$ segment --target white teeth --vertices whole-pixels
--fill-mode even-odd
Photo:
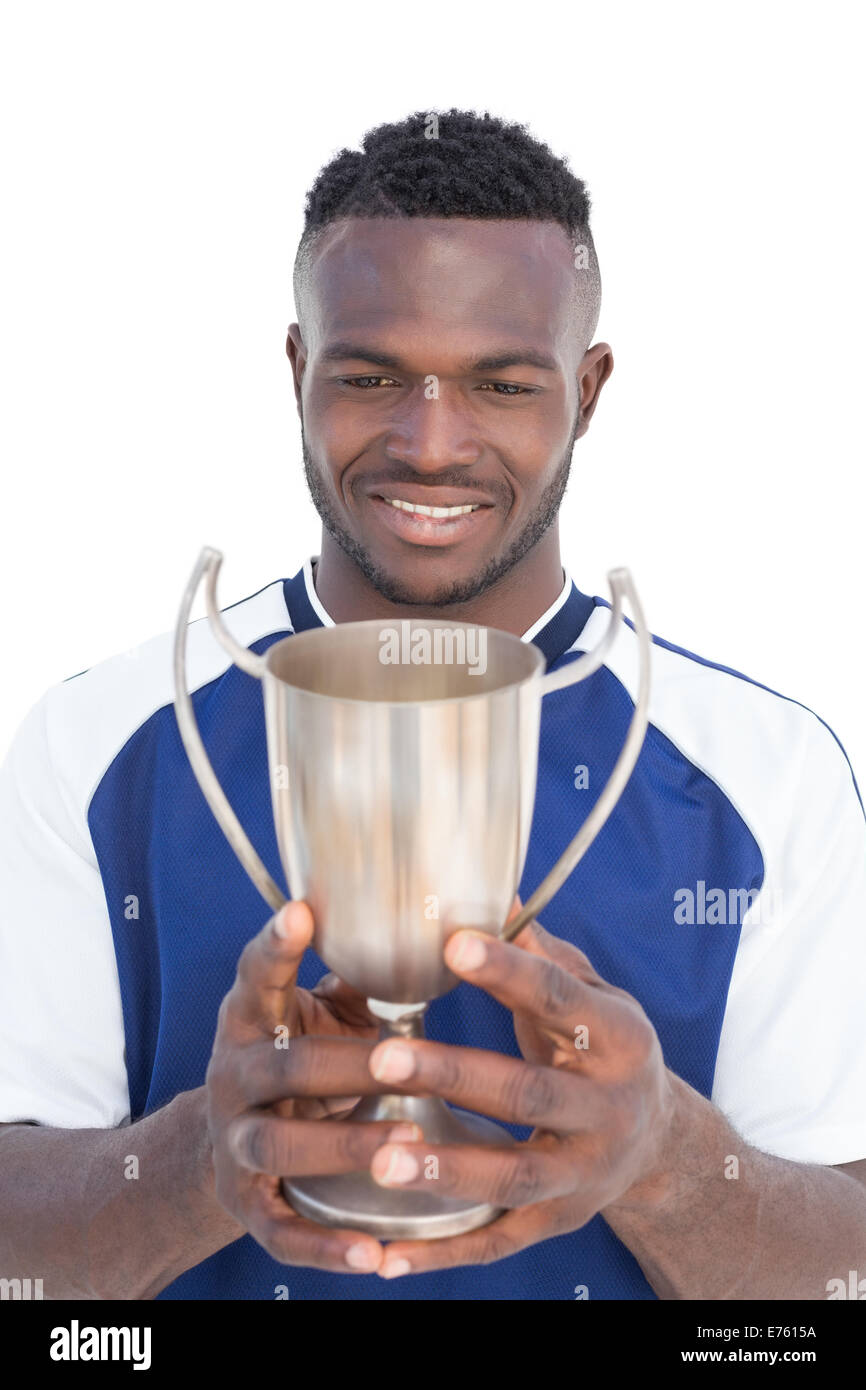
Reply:
[[[480,504],[474,504],[452,507],[429,507],[391,498],[383,498],[382,500],[399,509],[412,513],[438,518],[455,517],[475,511]]]

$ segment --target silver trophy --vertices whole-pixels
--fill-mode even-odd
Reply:
[[[353,622],[305,631],[276,642],[261,657],[236,642],[223,623],[215,594],[221,552],[203,549],[180,604],[174,647],[175,707],[181,737],[204,796],[249,876],[274,912],[286,902],[242,828],[215,775],[200,736],[186,682],[186,639],[192,604],[203,578],[212,631],[238,667],[262,681],[272,802],[280,856],[291,895],[308,903],[315,918],[315,949],[331,971],[365,995],[383,1036],[422,1037],[426,1003],[459,983],[442,958],[449,935],[465,926],[510,940],[547,905],[578,863],[608,818],[636,764],[648,721],[650,638],[629,571],[610,571],[611,615],[604,635],[592,651],[548,674],[540,648],[497,629],[429,620]],[[535,798],[542,698],[598,671],[621,626],[623,598],[629,601],[640,651],[639,689],[627,735],[608,782],[564,853],[520,911],[504,926],[523,872]],[[319,1223],[362,1230],[384,1239],[445,1237],[484,1225],[500,1213],[493,1205],[438,1196],[435,1192],[381,1188],[365,1170],[285,1180],[282,1189],[295,1210]],[[393,1094],[363,1098],[352,1111],[352,1120],[417,1123],[429,1143],[510,1145],[509,1131],[488,1119],[450,1107],[438,1099]]]

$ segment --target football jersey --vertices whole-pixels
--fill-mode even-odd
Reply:
[[[546,929],[581,947],[603,979],[634,994],[657,1030],[667,1066],[718,1107],[746,1142],[789,1160],[835,1165],[866,1157],[866,1045],[861,995],[866,969],[866,821],[853,773],[835,735],[812,711],[741,675],[654,637],[649,728],[626,790],[593,845],[540,917]],[[50,688],[22,722],[0,774],[0,1120],[73,1128],[133,1123],[204,1081],[221,1000],[232,984],[241,950],[270,914],[214,819],[187,761],[173,707],[171,632]],[[592,1299],[654,1299],[636,1259],[598,1215],[580,1230],[549,1239],[498,1263],[387,1280],[281,1265],[246,1235],[178,1277],[158,1297],[170,1299],[311,1299],[573,1299],[580,1288]],[[625,619],[603,667],[586,680],[543,699],[536,799],[520,894],[525,902],[583,823],[617,759],[633,711],[638,681],[637,637]],[[188,628],[188,683],[204,745],[227,796],[273,878],[287,891],[272,819],[262,693],[257,681],[235,668],[203,618]],[[234,638],[259,654],[287,635],[333,623],[316,595],[310,559],[291,579],[277,581],[224,611]],[[482,991],[463,982],[427,1009],[428,1037],[519,1056],[510,1012]],[[595,647],[611,618],[607,601],[582,594],[566,573],[560,596],[522,637],[540,647],[550,671]],[[299,984],[311,988],[327,968],[311,950],[302,963]]]

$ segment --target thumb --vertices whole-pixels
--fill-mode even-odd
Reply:
[[[287,1020],[292,1012],[297,974],[305,950],[311,941],[314,925],[310,907],[304,901],[288,901],[246,945],[239,959],[235,981],[224,1002],[222,1013],[226,1025],[242,1030],[269,1030],[273,1025]]]

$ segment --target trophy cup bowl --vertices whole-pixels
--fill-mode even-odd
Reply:
[[[425,1005],[459,983],[442,958],[450,934],[464,927],[511,939],[546,905],[574,868],[610,814],[637,760],[647,726],[650,639],[628,570],[610,571],[611,618],[597,648],[549,675],[540,648],[497,629],[427,619],[367,621],[314,629],[285,637],[260,656],[237,643],[225,626],[215,596],[221,553],[204,548],[185,591],[175,634],[175,705],[181,737],[204,795],[246,871],[274,912],[286,901],[242,829],[213,771],[196,724],[186,679],[186,637],[192,603],[203,578],[210,627],[236,664],[262,682],[272,803],[280,859],[292,897],[308,902],[315,921],[314,948],[331,971],[366,996],[370,1010],[380,1021],[380,1036],[422,1037]],[[534,807],[542,697],[598,670],[619,629],[624,596],[630,602],[640,649],[639,688],[627,737],[605,788],[561,858],[515,917],[504,926],[522,875]],[[381,1239],[445,1237],[484,1225],[499,1213],[491,1204],[382,1187],[365,1171],[285,1179],[282,1190],[295,1210],[319,1223],[366,1231]],[[439,1099],[394,1094],[366,1097],[355,1106],[350,1119],[416,1123],[429,1143],[511,1145],[510,1132],[487,1118],[456,1110]]]

